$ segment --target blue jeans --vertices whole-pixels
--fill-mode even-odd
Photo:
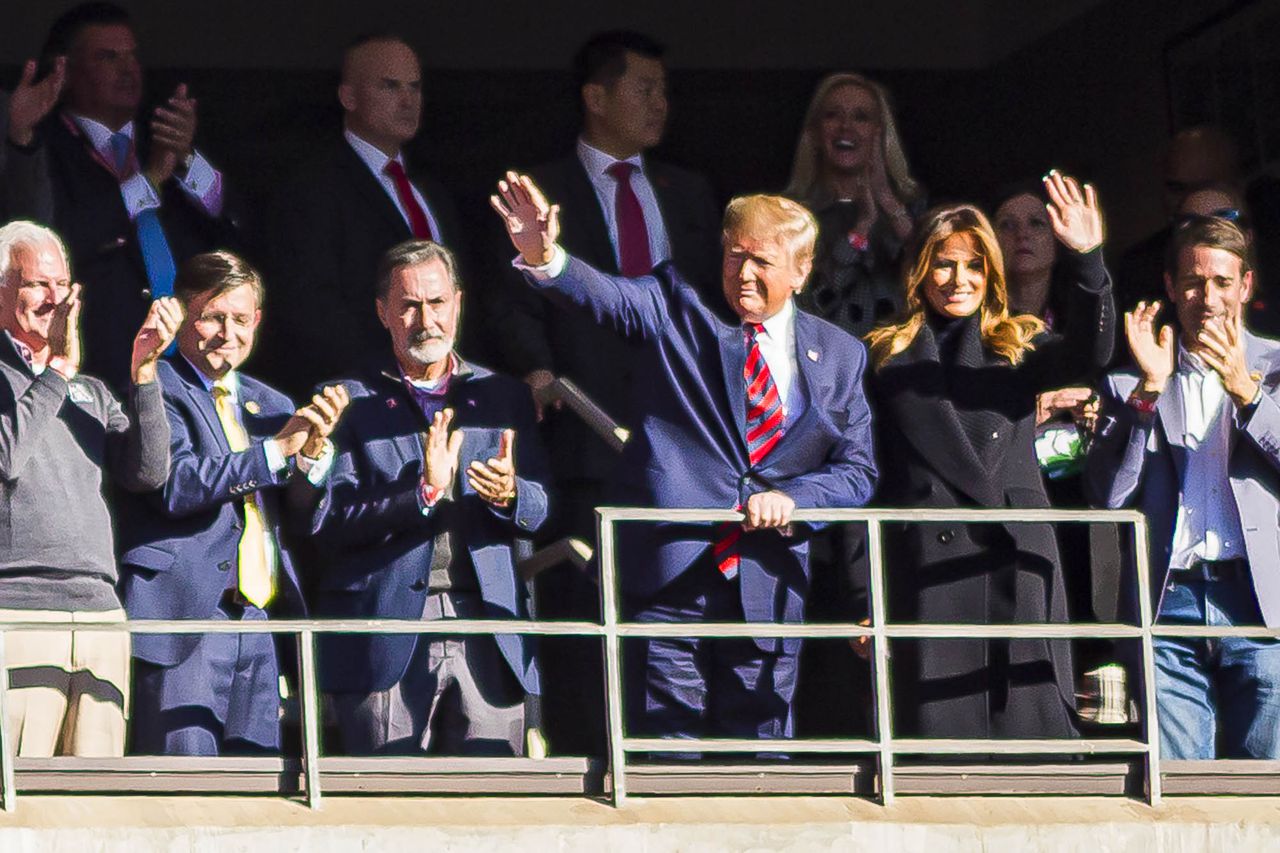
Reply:
[[[1154,645],[1161,754],[1166,759],[1200,759],[1227,758],[1280,759],[1280,644],[1274,639],[1219,638],[1156,638]],[[1159,614],[1159,623],[1221,627],[1262,625],[1262,620],[1249,579],[1207,580],[1202,577],[1181,577],[1171,570]]]

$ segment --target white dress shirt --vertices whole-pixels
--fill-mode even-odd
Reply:
[[[792,299],[788,299],[777,313],[763,322],[764,333],[757,335],[759,346],[784,406],[784,423],[791,424],[802,413],[806,403],[800,384],[793,381],[799,371],[794,330],[796,310]]]
[[[1225,560],[1246,556],[1242,527],[1228,472],[1234,406],[1227,397],[1219,375],[1195,356],[1179,346],[1178,369],[1172,380],[1178,382],[1183,401],[1184,441],[1187,451],[1181,499],[1176,517],[1170,567],[1184,570],[1200,560]]]
[[[412,225],[409,215],[400,198],[394,181],[385,171],[387,164],[393,159],[408,173],[401,151],[394,158],[389,157],[379,149],[348,130],[344,130],[344,137],[360,159],[368,167],[398,211],[406,224],[412,231]],[[416,201],[425,214],[433,235],[437,241],[442,237],[438,223],[425,199],[410,179],[410,187]]]
[[[606,171],[618,160],[579,139],[577,146],[577,154],[587,174],[599,201],[617,262],[621,264],[616,210],[617,180]],[[637,155],[624,161],[636,167],[630,177],[630,183],[642,209],[649,241],[650,258],[654,266],[671,258],[670,244],[655,193],[646,173],[642,157]]]
[[[185,175],[178,179],[183,190],[212,217],[221,215],[223,199],[221,174],[196,150],[191,165]],[[121,193],[129,219],[135,219],[143,211],[160,207],[161,201],[158,192],[143,175],[140,169],[120,184]],[[73,119],[86,136],[97,153],[109,164],[115,165],[115,155],[110,141],[115,132],[93,119],[72,115]],[[131,120],[119,131],[132,141],[135,139],[135,123]]]

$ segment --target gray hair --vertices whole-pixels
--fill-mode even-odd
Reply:
[[[0,227],[0,286],[6,282],[11,268],[14,250],[20,247],[35,248],[51,243],[56,246],[64,261],[68,260],[68,254],[64,243],[57,233],[46,227],[30,221],[17,220]]]
[[[401,268],[428,263],[433,260],[440,260],[444,266],[454,290],[461,290],[461,283],[458,277],[456,259],[447,247],[433,241],[421,240],[410,240],[395,245],[384,253],[379,262],[376,277],[376,299],[385,299],[390,291],[391,279],[394,273]]]

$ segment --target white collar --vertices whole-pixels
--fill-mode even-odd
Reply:
[[[238,400],[239,385],[238,372],[232,369],[217,383],[227,388],[233,401]],[[215,380],[211,379],[197,366],[183,355],[183,359],[188,364],[199,379],[205,390],[211,392],[215,385]]]
[[[796,311],[793,298],[789,298],[778,312],[762,322],[765,332],[772,338],[780,343],[785,341],[787,333],[791,326]]]
[[[388,163],[393,160],[397,162],[404,168],[403,152],[399,152],[393,157],[389,157],[378,148],[349,130],[344,130],[344,137],[355,152],[366,165],[377,177],[381,177]]]
[[[577,144],[578,155],[586,170],[593,178],[598,176],[613,178],[607,174],[607,170],[616,162],[625,162],[633,165],[637,173],[644,174],[644,168],[642,155],[638,154],[624,160],[620,161],[608,154],[592,146],[580,137]]]
[[[1199,356],[1186,349],[1179,340],[1177,355],[1178,372],[1189,376],[1193,374],[1200,376],[1204,376],[1210,372],[1209,368]]]
[[[111,138],[117,133],[94,119],[72,114],[72,118],[86,135],[95,149],[100,151],[109,150]],[[122,133],[130,140],[134,140],[135,128],[134,120],[130,120],[117,132]]]

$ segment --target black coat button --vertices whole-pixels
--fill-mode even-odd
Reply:
[[[415,592],[424,590],[426,587],[426,582],[421,579],[416,580],[410,585],[410,589]]]
[[[954,531],[950,530],[944,530],[938,534],[937,539],[940,544],[947,545],[954,539]]]

